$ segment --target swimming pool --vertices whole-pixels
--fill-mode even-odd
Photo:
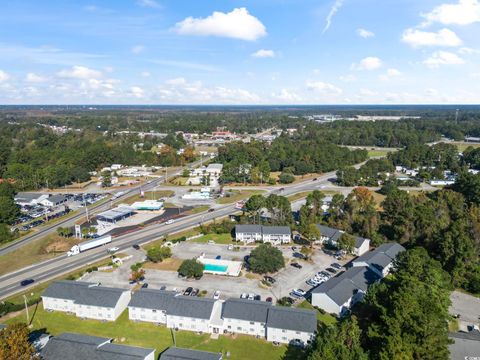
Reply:
[[[205,264],[204,265],[204,270],[207,271],[223,273],[226,273],[228,268],[228,266],[226,265]]]

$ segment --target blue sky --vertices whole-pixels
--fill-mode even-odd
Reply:
[[[5,104],[365,104],[480,103],[480,0],[280,0],[233,1],[229,0],[119,0],[115,1],[33,0],[3,0],[0,18],[0,103]]]

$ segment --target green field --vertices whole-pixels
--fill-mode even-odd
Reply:
[[[368,156],[369,158],[376,157],[385,156],[389,153],[393,151],[391,150],[368,150]]]
[[[217,244],[236,244],[231,235],[232,234],[207,234],[197,238],[193,239],[190,241],[197,243],[207,243],[212,240]]]
[[[123,201],[124,202],[128,204],[131,204],[138,201],[151,200],[157,200],[162,198],[166,198],[172,196],[175,192],[171,190],[161,190],[159,191],[149,191],[144,193],[144,197],[142,198],[139,193],[130,197]]]
[[[228,197],[224,197],[217,200],[218,204],[228,204],[236,202],[240,200],[246,199],[255,194],[261,194],[265,192],[264,190],[231,190],[232,195]]]
[[[157,350],[157,355],[165,349],[173,345],[173,338],[170,330],[163,326],[158,326],[154,324],[129,321],[126,310],[116,322],[104,322],[93,320],[82,320],[74,316],[59,312],[45,312],[41,303],[33,314],[32,330],[44,329],[52,335],[57,335],[63,332],[70,332],[110,338],[114,338],[117,343],[153,348]],[[175,333],[177,347],[225,353],[230,352],[230,359],[282,359],[287,347],[283,346],[277,347],[263,340],[248,336],[237,336],[233,338],[229,336],[220,336],[218,340],[211,339],[209,334],[198,335],[192,332],[180,331]],[[12,319],[6,323],[25,321],[25,314]],[[290,359],[300,359],[301,357],[295,356]]]

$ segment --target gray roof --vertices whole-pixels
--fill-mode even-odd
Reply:
[[[180,348],[171,347],[164,351],[160,356],[160,360],[222,360],[222,353],[216,353],[203,351],[186,349]]]
[[[271,308],[271,303],[267,302],[259,301],[255,301],[244,299],[229,299],[224,302],[222,313],[222,318],[227,318],[266,323],[268,313],[268,309]]]
[[[317,325],[316,311],[304,309],[282,307],[278,306],[273,306],[268,309],[267,327],[297,331],[312,333],[316,331]]]
[[[172,298],[172,301],[168,304],[167,313],[169,315],[187,317],[205,319],[210,319],[212,312],[214,304],[216,300],[209,298],[203,298],[187,296],[180,295]]]
[[[64,333],[52,338],[41,351],[42,358],[46,360],[143,360],[155,350],[153,349],[144,348],[122,345],[112,344],[111,339],[92,336],[69,333]]]
[[[332,278],[315,288],[311,293],[324,293],[330,297],[336,304],[343,305],[349,299],[356,294],[358,290],[367,291],[369,285],[380,278],[377,274],[367,267],[353,267],[338,276]]]
[[[449,334],[449,338],[453,340],[455,342],[449,345],[450,355],[451,360],[473,358],[480,355],[480,332],[477,330],[473,330],[469,332],[458,332]]]
[[[322,225],[318,224],[316,225],[320,232],[322,237],[328,237],[330,241],[335,242],[342,236],[343,232],[340,230],[329,227]]]
[[[260,225],[236,225],[235,228],[235,232],[238,233],[262,233],[262,226]]]
[[[56,203],[65,202],[67,200],[66,196],[60,194],[56,194],[51,196],[46,199],[47,200],[51,201],[52,203]]]
[[[29,202],[33,200],[35,200],[43,196],[43,194],[37,193],[30,193],[20,192],[14,196],[14,200],[17,201],[25,201]]]
[[[353,261],[354,263],[358,263],[363,262],[377,269],[382,270],[390,264],[396,257],[399,253],[405,250],[405,248],[399,244],[394,242],[389,243],[385,243],[373,250],[364,254]]]
[[[361,247],[364,242],[368,240],[368,239],[361,237],[356,237],[355,240],[355,248],[357,248]]]
[[[129,304],[130,307],[134,307],[151,309],[162,310],[167,310],[168,306],[172,299],[176,294],[176,292],[150,289],[141,289],[133,294],[131,300]]]
[[[286,226],[263,226],[262,229],[263,234],[278,235],[291,235],[291,232],[290,227]]]
[[[106,307],[115,307],[120,297],[124,292],[130,290],[99,286],[93,283],[65,280],[52,282],[41,296],[43,297],[47,297],[72,300],[77,304],[86,305]]]

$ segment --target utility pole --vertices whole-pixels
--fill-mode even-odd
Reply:
[[[25,305],[26,314],[27,318],[27,325],[30,325],[29,313],[27,303],[27,298],[25,294],[23,294],[24,301]]]
[[[84,194],[82,194],[82,196],[83,200],[86,213],[86,217],[88,223],[89,221],[88,207],[87,207]]]

